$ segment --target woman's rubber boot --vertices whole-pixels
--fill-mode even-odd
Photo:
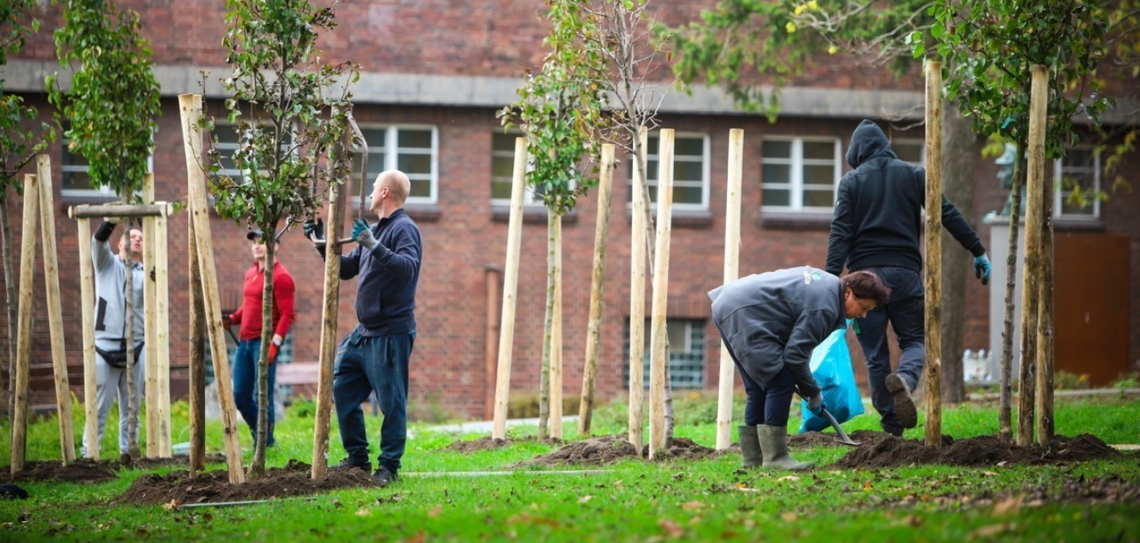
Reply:
[[[763,461],[763,457],[756,426],[738,426],[739,441],[741,448],[743,459],[742,467],[747,468],[758,467],[762,466]]]
[[[798,462],[789,455],[787,445],[787,426],[758,425],[758,432],[759,441],[763,456],[763,467],[770,469],[801,470],[814,467],[814,462]]]

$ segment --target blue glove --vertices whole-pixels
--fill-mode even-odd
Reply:
[[[358,244],[370,250],[374,249],[377,245],[378,241],[372,233],[367,223],[362,219],[357,219],[353,224],[352,237]]]
[[[980,279],[983,285],[987,285],[990,277],[991,269],[991,263],[985,255],[981,255],[974,259],[975,276]]]
[[[318,217],[315,221],[311,216],[303,222],[303,231],[306,238],[312,241],[323,241],[324,237],[324,229],[323,220]]]

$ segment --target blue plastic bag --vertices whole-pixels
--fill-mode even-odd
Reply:
[[[864,412],[863,404],[855,381],[849,349],[845,338],[846,328],[836,330],[813,350],[810,365],[813,376],[821,388],[824,405],[840,424]],[[831,426],[826,418],[812,414],[805,399],[801,406],[803,421],[798,432],[820,431]]]

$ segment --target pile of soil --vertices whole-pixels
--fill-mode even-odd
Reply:
[[[516,463],[510,467],[541,466],[552,466],[568,464],[594,466],[611,464],[626,458],[646,458],[648,453],[647,446],[639,456],[633,445],[627,441],[625,436],[614,435],[594,438],[572,443],[546,454],[537,456],[532,459]],[[702,446],[686,438],[674,438],[670,447],[656,454],[654,461],[706,459],[720,454],[714,449]]]
[[[888,435],[874,442],[866,443],[848,453],[836,463],[836,467],[858,469],[892,467],[916,464],[940,464],[960,466],[987,466],[1011,464],[1028,465],[1061,464],[1118,457],[1122,454],[1091,434],[1083,434],[1076,437],[1056,436],[1048,448],[1035,444],[1025,447],[1021,447],[1004,442],[998,436],[983,436],[959,440],[944,439],[942,448],[932,448],[917,440],[906,440]]]
[[[472,440],[464,441],[462,440],[451,443],[445,449],[449,451],[467,454],[482,451],[498,449],[512,445],[515,441],[508,439],[498,439],[488,436]]]
[[[837,434],[812,431],[804,433],[791,435],[788,441],[790,447],[805,449],[810,448],[830,446],[847,446],[835,441]],[[864,445],[876,443],[891,435],[884,432],[865,430],[858,430],[847,434],[851,439]]]
[[[957,495],[939,496],[928,499],[914,495],[907,496],[897,501],[883,504],[890,507],[909,508],[922,501],[931,501],[938,505],[955,508],[965,505],[976,507],[996,506],[1000,504],[1007,509],[1014,507],[1032,507],[1052,504],[1069,503],[1094,504],[1140,503],[1140,481],[1125,480],[1114,475],[1102,478],[1081,478],[1068,479],[1058,486],[1030,488],[1017,493],[987,491]]]
[[[12,476],[9,466],[0,467],[0,483],[14,481],[36,482],[47,481],[57,481],[75,483],[100,483],[116,479],[118,471],[126,469],[151,469],[163,467],[188,467],[188,458],[184,456],[169,458],[146,458],[132,459],[125,455],[118,459],[97,461],[85,458],[77,459],[65,466],[59,461],[30,461],[25,463],[24,469]],[[225,462],[224,456],[220,454],[207,455],[206,462],[211,463]]]
[[[324,478],[315,480],[310,477],[311,465],[291,459],[289,464],[282,468],[268,468],[264,477],[238,485],[229,484],[227,471],[221,470],[199,473],[193,481],[187,472],[174,472],[167,475],[149,475],[138,478],[127,491],[113,500],[111,504],[134,504],[139,505],[172,504],[176,506],[185,504],[255,500],[308,495],[345,487],[371,487],[376,485],[370,474],[360,470],[329,470]]]

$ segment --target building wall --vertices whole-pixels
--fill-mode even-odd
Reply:
[[[410,208],[424,235],[424,260],[417,303],[418,336],[412,362],[412,403],[433,403],[460,416],[481,417],[489,380],[485,370],[487,303],[486,270],[504,267],[508,220],[490,205],[491,137],[500,127],[492,108],[394,106],[357,103],[355,114],[360,123],[410,123],[435,125],[439,133],[439,200],[435,206]],[[828,216],[792,217],[761,213],[761,140],[766,135],[840,137],[844,150],[859,118],[782,117],[775,125],[756,115],[669,115],[662,116],[661,126],[709,135],[711,188],[707,213],[674,213],[670,269],[669,317],[708,320],[709,308],[706,292],[722,283],[725,183],[729,128],[745,128],[745,146],[740,275],[805,264],[822,266],[826,256]],[[349,1],[338,5],[339,29],[323,45],[331,59],[351,58],[374,72],[515,76],[540,62],[544,25],[535,14],[538,3],[521,1],[384,3]],[[620,153],[611,209],[598,393],[603,398],[624,394],[624,333],[629,311],[630,212],[627,157]],[[222,66],[223,1],[180,2],[177,11],[169,3],[130,0],[119,5],[139,10],[158,64]],[[591,191],[563,224],[565,392],[572,397],[580,390],[588,312],[597,195]],[[545,308],[546,218],[541,210],[529,213],[524,224],[511,388],[517,394],[537,393]],[[296,278],[298,319],[294,331],[297,362],[317,361],[323,273],[321,261],[297,228],[285,234],[278,256]],[[70,382],[77,395],[82,393],[77,251],[74,222],[66,218],[66,205],[78,203],[59,194],[59,144],[51,152],[56,183],[56,218]],[[186,212],[170,219],[171,362],[177,379],[187,362],[187,267]],[[184,153],[175,98],[165,97],[154,158],[158,200],[186,200]],[[241,279],[251,263],[245,225],[213,217],[212,231],[223,306],[234,307],[240,300]],[[834,62],[808,69],[797,83],[840,88],[922,90],[921,77],[893,77],[883,71]],[[1140,268],[1140,193],[1121,190],[1102,206],[1102,229],[1131,237],[1133,270]],[[33,342],[33,402],[51,403],[50,351],[41,273],[37,273]],[[1005,192],[995,181],[992,160],[978,160],[971,222],[988,245],[988,231],[980,217],[1004,204]],[[988,343],[988,305],[989,289],[971,279],[967,288],[965,349],[984,348]],[[22,59],[55,59],[49,33],[59,18],[48,15],[42,31],[21,54]],[[1133,274],[1129,290],[1132,301],[1132,360],[1140,360],[1140,276]],[[339,334],[343,336],[356,324],[353,308],[355,282],[342,284]],[[707,324],[705,383],[715,389],[719,351],[715,329]],[[700,2],[677,2],[659,15],[675,25],[693,16]],[[9,206],[13,225],[20,225],[21,199],[15,196]],[[1126,179],[1136,179],[1138,165],[1133,156],[1120,171]],[[40,94],[27,96],[47,115],[50,110]],[[18,255],[20,231],[13,252]]]

